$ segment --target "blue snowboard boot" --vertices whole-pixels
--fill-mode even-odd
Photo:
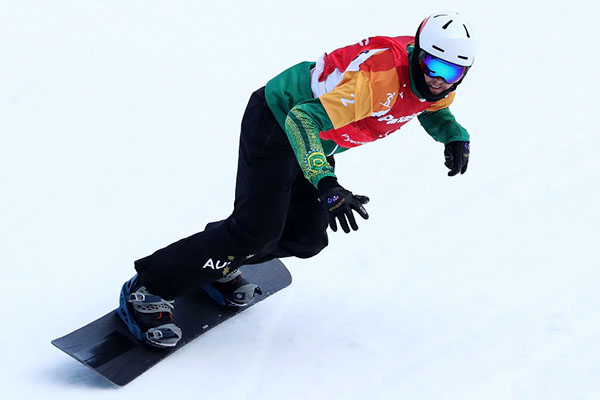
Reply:
[[[236,269],[225,277],[209,284],[204,285],[203,288],[215,302],[223,306],[243,307],[253,303],[257,295],[262,295],[262,289],[257,285],[249,282],[243,278],[240,270]]]
[[[172,301],[165,300],[148,292],[135,275],[134,277],[123,285],[120,295],[120,305],[117,312],[120,317],[125,323],[132,334],[137,339],[155,347],[159,347],[163,348],[176,346],[182,336],[181,329],[173,323],[174,300]]]

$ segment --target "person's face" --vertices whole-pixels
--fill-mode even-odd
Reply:
[[[452,88],[453,85],[461,81],[465,74],[468,68],[442,59],[425,52],[423,52],[421,56],[420,66],[422,71],[424,74],[424,78],[430,92],[434,95],[440,95]]]
[[[447,83],[443,78],[439,77],[430,77],[424,73],[425,81],[430,91],[434,95],[438,95],[444,92],[452,87],[452,84]]]

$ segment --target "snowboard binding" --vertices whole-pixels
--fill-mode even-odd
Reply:
[[[255,300],[257,295],[262,295],[262,289],[257,285],[249,282],[241,276],[241,271],[237,269],[224,278],[214,282],[204,285],[202,288],[214,301],[223,306],[240,307],[244,307],[252,304]]]
[[[120,304],[117,312],[119,316],[127,326],[129,331],[135,338],[152,346],[162,348],[175,347],[182,337],[182,332],[180,328],[173,323],[174,301],[165,300],[158,296],[151,294],[139,281],[136,275],[123,285],[120,295]]]

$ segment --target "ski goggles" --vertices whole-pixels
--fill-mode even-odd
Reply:
[[[430,77],[442,77],[448,84],[453,84],[457,82],[463,77],[467,67],[451,63],[436,57],[430,54],[426,53],[421,63],[421,68],[426,75]]]

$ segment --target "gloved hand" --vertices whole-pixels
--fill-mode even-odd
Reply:
[[[350,233],[348,222],[354,231],[359,230],[354,216],[352,210],[356,211],[365,221],[369,216],[363,205],[368,203],[369,199],[367,196],[355,195],[338,184],[337,179],[333,177],[325,177],[318,182],[319,202],[327,209],[329,216],[329,224],[332,230],[336,233],[337,229],[336,217],[339,222],[344,232]]]
[[[445,157],[445,166],[449,168],[448,176],[456,176],[459,172],[463,175],[466,172],[468,164],[470,151],[470,142],[466,141],[454,141],[445,145],[444,155]]]

